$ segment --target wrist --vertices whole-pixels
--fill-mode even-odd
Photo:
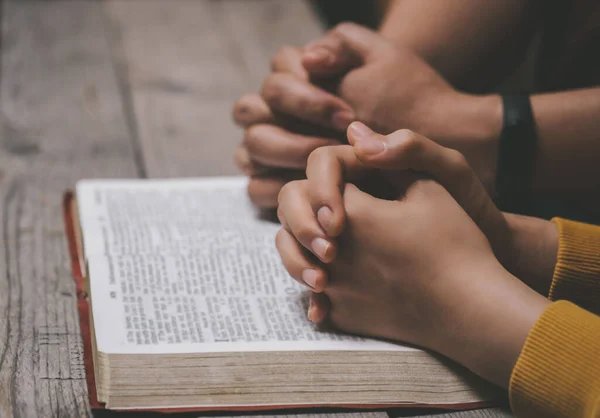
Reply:
[[[507,262],[506,268],[513,274],[534,290],[544,296],[548,296],[554,273],[557,258],[559,239],[558,229],[553,222],[533,217],[504,213],[510,233],[511,239],[510,252]]]
[[[495,182],[499,140],[502,129],[502,98],[498,95],[475,95],[455,92],[451,101],[444,106],[445,115],[443,117],[443,122],[437,130],[443,141],[442,145],[456,149],[465,155],[469,163],[489,192],[493,192],[493,187]]]
[[[534,324],[545,309],[551,302],[528,287],[497,263],[492,262],[464,271],[470,282],[478,284],[470,289],[470,297],[461,308],[461,315],[457,318],[460,329],[454,330],[450,338],[446,355],[465,366],[478,375],[502,387],[508,387],[511,374],[527,337]]]

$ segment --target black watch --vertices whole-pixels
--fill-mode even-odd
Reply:
[[[499,143],[496,177],[496,203],[501,210],[508,212],[519,213],[526,212],[531,202],[531,185],[534,159],[537,148],[537,135],[531,103],[529,95],[523,94],[502,95],[503,107],[503,126]]]

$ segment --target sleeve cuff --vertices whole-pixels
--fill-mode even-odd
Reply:
[[[509,389],[511,407],[516,417],[597,417],[600,412],[600,317],[586,311],[567,301],[559,301],[550,305],[540,317],[530,332],[512,373]]]
[[[559,233],[559,247],[554,275],[549,294],[550,300],[568,300],[594,313],[600,312],[600,227],[558,218],[551,220],[557,225]]]

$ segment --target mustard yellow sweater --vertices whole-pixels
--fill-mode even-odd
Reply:
[[[559,251],[549,298],[554,301],[543,313],[530,332],[512,374],[509,391],[511,406],[517,418],[567,417],[572,418],[600,418],[600,315],[600,236],[600,227],[559,219],[553,219],[559,230]]]

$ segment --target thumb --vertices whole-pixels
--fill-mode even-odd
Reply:
[[[351,183],[346,183],[344,186],[343,199],[344,206],[348,221],[351,227],[354,222],[361,224],[370,224],[373,220],[373,209],[375,208],[381,203],[386,201],[377,198],[365,192],[361,191],[358,187]]]
[[[356,156],[366,167],[377,168],[387,170],[390,176],[397,177],[399,173],[391,173],[391,171],[399,171],[412,170],[432,177],[445,188],[491,241],[497,238],[498,242],[491,242],[493,248],[503,244],[504,232],[507,228],[505,218],[495,205],[477,176],[461,153],[453,149],[446,148],[427,138],[408,130],[400,130],[386,136],[378,134],[360,122],[353,122],[348,129],[348,141],[353,145]]]
[[[305,68],[312,76],[321,77],[329,77],[342,74],[370,60],[375,56],[390,48],[389,42],[375,32],[371,30],[353,23],[342,23],[329,32],[322,38],[304,47],[304,52],[302,62]]]

